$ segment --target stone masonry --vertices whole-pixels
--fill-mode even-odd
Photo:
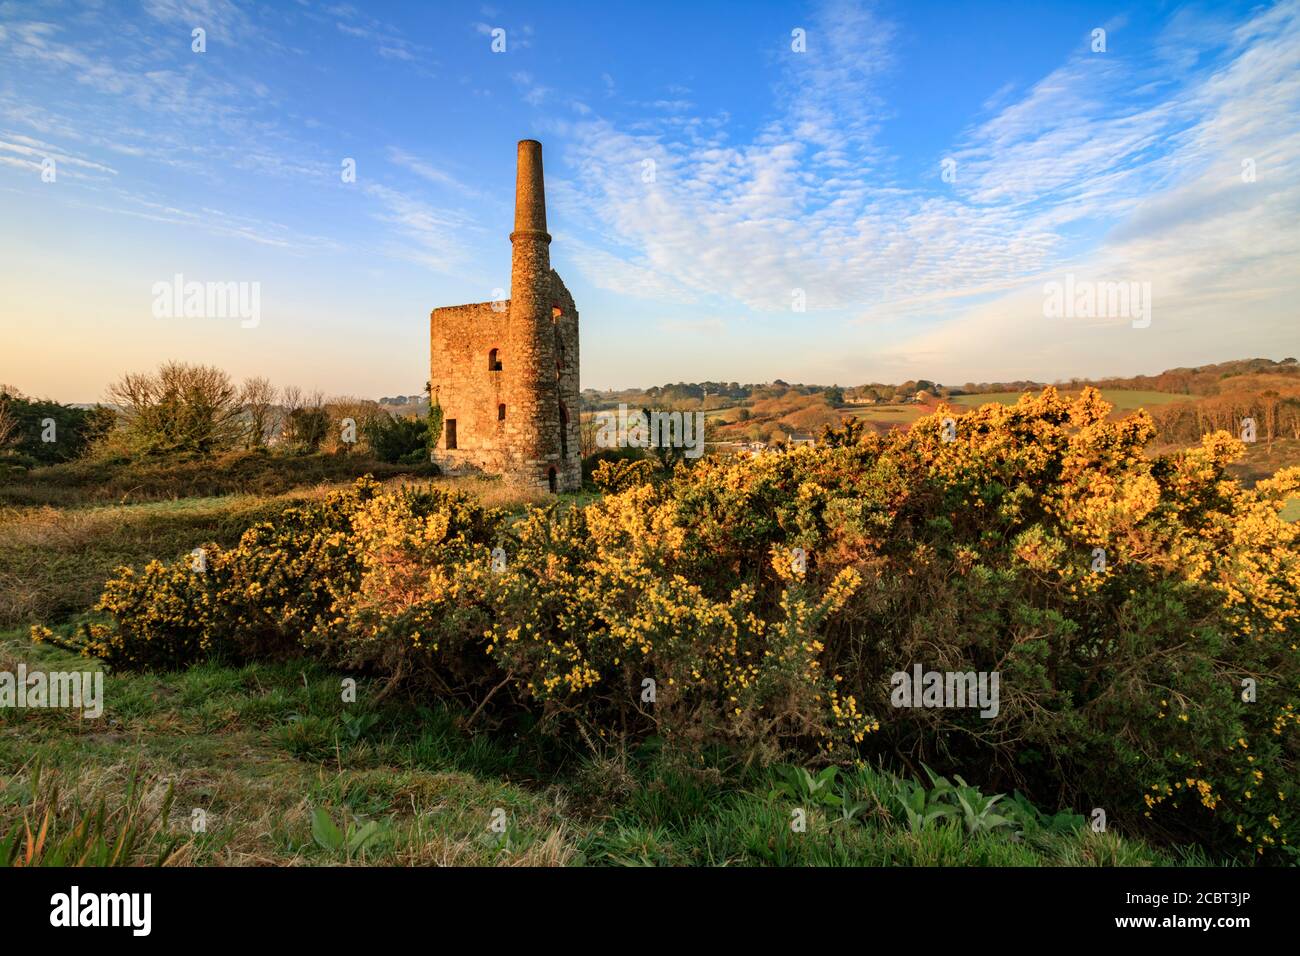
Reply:
[[[572,298],[557,273],[550,269],[541,144],[531,139],[518,142],[515,225],[510,237],[512,245],[511,299],[438,308],[431,311],[431,381],[433,401],[443,410],[442,434],[431,459],[448,474],[500,474],[512,481],[554,491],[576,491],[582,486],[579,429],[578,314]]]

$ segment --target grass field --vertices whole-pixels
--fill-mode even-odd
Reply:
[[[272,518],[285,508],[311,495],[306,491],[271,497],[245,496],[193,498],[143,504],[66,509],[51,508],[0,509],[0,628],[51,619],[58,620],[94,604],[108,575],[120,564],[141,565],[155,559],[170,561],[209,541],[229,546],[253,523]]]
[[[651,746],[635,752],[567,752],[523,729],[497,737],[463,730],[464,716],[430,699],[374,701],[376,688],[362,680],[353,706],[341,703],[340,675],[302,661],[235,668],[204,664],[179,674],[108,675],[105,716],[91,723],[63,711],[0,711],[0,837],[52,810],[51,844],[66,836],[74,822],[102,800],[111,813],[109,839],[126,827],[137,833],[133,862],[150,861],[169,848],[173,864],[270,865],[373,863],[412,865],[1168,865],[1206,862],[1195,854],[1170,855],[1109,831],[1029,829],[1021,840],[998,834],[967,835],[956,822],[913,832],[901,817],[892,776],[868,769],[845,775],[840,790],[860,805],[850,820],[838,808],[805,804],[806,833],[791,829],[794,799],[772,792],[776,777],[727,759],[688,766],[665,762]],[[0,635],[0,668],[82,669],[92,665],[11,631]],[[322,816],[343,834],[334,841]],[[192,832],[200,810],[206,831]]]
[[[0,629],[25,624],[57,622],[94,605],[110,572],[122,565],[140,567],[152,560],[171,561],[209,542],[232,547],[251,524],[272,519],[285,509],[351,484],[350,480],[310,486],[276,495],[235,495],[180,498],[121,505],[90,505],[75,508],[37,507],[0,507]],[[491,506],[520,510],[525,502],[541,500],[543,493],[521,491],[488,479],[464,479],[456,482]],[[399,475],[385,484],[439,483],[451,480]]]
[[[884,428],[894,426],[909,425],[930,412],[922,405],[908,404],[910,405],[883,405],[859,406],[840,410],[847,417],[856,417]]]
[[[0,506],[26,507],[30,506],[79,507],[107,504],[121,504],[237,494],[272,496],[296,489],[346,481],[368,473],[380,479],[413,475],[432,476],[436,472],[429,465],[393,465],[356,454],[273,455],[263,451],[233,451],[216,458],[183,460],[125,462],[110,460],[84,460],[40,468],[0,481]]]

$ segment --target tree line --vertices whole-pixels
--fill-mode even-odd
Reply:
[[[1300,386],[1289,394],[1277,390],[1249,391],[1245,390],[1216,395],[1190,402],[1181,402],[1148,408],[1161,440],[1166,442],[1195,443],[1204,435],[1220,429],[1239,436],[1247,419],[1254,423],[1254,441],[1270,442],[1282,438],[1300,440]]]
[[[294,386],[278,387],[265,377],[251,377],[238,384],[226,371],[213,366],[170,361],[153,371],[127,373],[107,387],[106,403],[88,410],[25,397],[15,388],[0,385],[0,457],[9,464],[24,467],[52,464],[94,454],[132,459],[181,456],[202,457],[239,449],[265,449],[288,454],[343,453],[363,451],[383,460],[415,463],[428,460],[428,420],[421,418],[396,418],[374,400],[346,396],[330,397]]]

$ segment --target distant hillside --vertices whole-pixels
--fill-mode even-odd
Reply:
[[[428,414],[429,404],[427,396],[423,394],[389,397],[382,397],[377,400],[379,406],[396,417],[422,417]]]
[[[734,382],[669,383],[661,386],[604,390],[586,389],[582,391],[583,407],[588,411],[616,407],[620,404],[713,410],[768,398],[826,393],[836,406],[846,399],[852,404],[912,400],[921,392],[939,397],[972,394],[1037,392],[1049,384],[1073,391],[1089,385],[1112,390],[1158,392],[1203,397],[1229,392],[1300,384],[1300,362],[1292,356],[1278,361],[1265,358],[1240,359],[1202,366],[1172,368],[1156,374],[1126,377],[1080,378],[1053,381],[1025,380],[969,383],[948,386],[921,377],[898,383],[867,382],[851,386],[788,383],[779,379],[769,383],[745,384]],[[381,399],[384,404],[399,400]]]
[[[1300,384],[1300,364],[1294,356],[1278,361],[1261,358],[1237,360],[1198,367],[1170,369],[1155,376],[1140,376],[1124,379],[1104,379],[1097,382],[1098,386],[1143,389],[1209,396],[1238,391],[1272,387],[1293,387]]]
[[[1300,441],[1300,362],[1295,359],[1251,358],[1194,367],[1174,368],[1152,375],[1059,381],[969,382],[960,387],[918,378],[899,383],[870,383],[851,386],[792,384],[779,380],[764,385],[717,382],[668,384],[643,389],[583,390],[584,416],[625,405],[630,408],[667,408],[705,413],[710,441],[781,444],[793,433],[816,433],[852,414],[877,432],[907,427],[916,419],[946,405],[958,414],[987,402],[1015,403],[1023,392],[1038,392],[1050,384],[1069,394],[1091,385],[1100,389],[1119,417],[1142,407],[1154,417],[1161,443],[1193,444],[1206,432],[1224,429],[1236,434],[1246,418],[1253,419],[1259,439],[1271,448],[1275,440]]]
[[[1290,357],[1277,361],[1264,358],[1242,359],[1195,367],[1182,367],[1167,370],[1154,375],[1092,379],[1073,378],[1067,382],[966,383],[960,391],[976,394],[1040,389],[1047,384],[1063,385],[1072,389],[1090,385],[1105,389],[1145,390],[1188,395],[1209,396],[1258,386],[1300,384],[1300,362]]]

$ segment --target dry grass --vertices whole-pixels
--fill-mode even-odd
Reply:
[[[0,507],[0,629],[21,625],[61,623],[95,605],[108,577],[120,566],[140,567],[152,560],[171,561],[209,542],[231,547],[251,524],[273,518],[287,508],[349,486],[352,480],[313,484],[275,495],[231,494],[226,496],[70,507],[44,505]],[[541,490],[520,487],[492,478],[442,478],[402,475],[382,481],[386,487],[441,485],[466,490],[488,505],[514,512],[555,502],[557,497]],[[559,502],[572,504],[574,496],[559,496]]]
[[[396,479],[386,484],[392,487],[408,487],[417,488],[433,486],[464,491],[478,498],[485,506],[519,512],[528,506],[540,506],[556,500],[556,496],[540,489],[521,487],[493,477],[465,476],[457,477],[419,478],[415,477]]]
[[[127,461],[87,459],[37,469],[0,482],[0,505],[76,507],[239,495],[275,496],[306,487],[341,483],[369,473],[382,480],[405,475],[433,476],[433,467],[388,464],[360,455],[325,454],[290,456],[244,451],[228,453],[220,457],[188,460]]]
[[[206,543],[234,544],[246,528],[259,521],[271,519],[288,507],[323,495],[329,488],[324,486],[266,498],[248,495],[59,510],[50,506],[0,509],[0,628],[22,624],[57,623],[94,605],[106,579],[121,565],[140,566],[154,559],[170,561]]]

